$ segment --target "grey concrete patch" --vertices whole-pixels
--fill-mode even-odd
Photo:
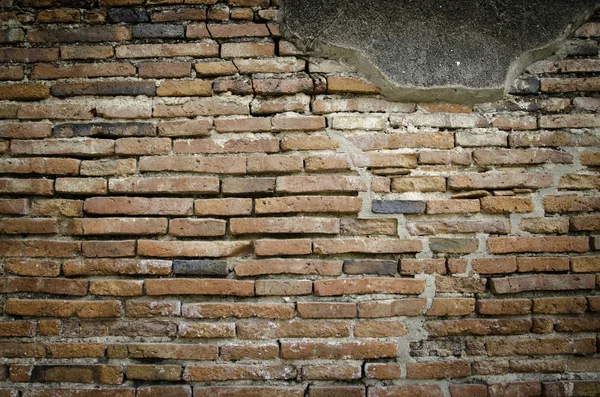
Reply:
[[[570,34],[586,20],[600,3],[596,0],[504,0],[435,2],[430,0],[284,0],[280,16],[283,20],[284,36],[304,50],[319,56],[343,60],[357,68],[359,72],[381,88],[384,95],[393,100],[444,101],[476,103],[500,98],[529,64],[553,54]]]

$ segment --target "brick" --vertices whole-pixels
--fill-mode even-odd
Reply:
[[[310,97],[303,94],[297,94],[292,96],[272,97],[257,97],[252,100],[251,105],[251,113],[254,115],[268,115],[287,112],[304,113],[308,112]]]
[[[597,91],[600,87],[600,79],[593,77],[587,78],[545,78],[541,80],[541,91],[544,92],[556,93],[581,92],[590,92]]]
[[[285,176],[277,178],[277,191],[281,193],[305,193],[328,192],[347,192],[366,191],[366,183],[362,178],[349,176]]]
[[[402,114],[390,116],[390,124],[394,127],[409,126],[409,125],[451,129],[466,128],[472,128],[489,127],[489,122],[483,117],[478,115],[447,113],[420,114],[414,113],[412,114]]]
[[[252,82],[250,78],[242,77],[235,77],[237,78],[219,79],[215,80],[212,85],[212,88],[215,94],[220,93],[226,93],[228,92],[234,95],[249,95],[253,93]]]
[[[487,397],[487,385],[471,384],[461,384],[459,385],[450,385],[449,387],[450,393],[452,397],[463,397],[467,396],[474,397]]]
[[[436,288],[436,292],[457,292],[480,293],[486,291],[486,279],[479,279],[460,277],[446,277],[438,276],[435,280]]]
[[[236,336],[236,325],[233,323],[180,323],[178,326],[178,334],[180,338],[230,338]]]
[[[600,152],[585,152],[580,155],[580,162],[584,165],[591,166],[595,167],[600,166]]]
[[[552,179],[550,174],[523,174],[501,173],[488,173],[484,174],[472,174],[452,175],[448,178],[449,188],[454,190],[475,189],[496,189],[519,188],[538,188],[549,187],[552,183]]]
[[[201,43],[164,44],[142,44],[120,45],[116,46],[116,58],[157,58],[180,57],[192,57],[196,58],[211,57],[218,57],[219,45],[214,42],[205,42]]]
[[[66,59],[70,60],[77,59],[102,59],[111,58],[114,54],[114,49],[110,46],[64,46],[60,48],[60,55],[62,59]]]
[[[478,313],[485,315],[491,315],[495,316],[500,315],[519,315],[531,313],[532,302],[528,299],[506,299],[502,300],[487,299],[483,300],[478,300],[476,305]]]
[[[53,136],[58,138],[99,137],[109,137],[113,138],[133,136],[151,136],[155,135],[155,131],[154,126],[150,123],[144,123],[127,122],[123,123],[79,123],[75,124],[71,123],[57,125],[53,129]],[[99,104],[96,108],[96,110],[103,105]]]
[[[106,180],[102,178],[58,178],[55,183],[55,189],[57,193],[59,193],[89,195],[106,194],[107,190]]]
[[[187,194],[191,193],[202,194],[211,194],[218,193],[219,189],[219,182],[218,178],[212,177],[177,177],[173,178],[165,177],[153,177],[141,178],[133,177],[131,178],[109,179],[109,191],[112,193],[136,193],[140,194],[149,193]]]
[[[180,237],[205,236],[223,236],[226,232],[226,222],[222,220],[210,219],[174,219],[169,222],[169,234]]]
[[[143,294],[143,281],[121,280],[99,280],[90,282],[90,294],[104,296],[139,296]]]
[[[214,140],[203,139],[199,140],[175,140],[173,146],[173,152],[177,154],[204,154],[233,153],[272,153],[279,152],[279,139],[258,139],[249,141],[242,139]]]
[[[130,40],[132,36],[131,28],[123,26],[96,26],[77,29],[55,28],[35,28],[28,31],[27,36],[28,41],[34,43],[55,43],[78,42],[92,42],[121,41]]]
[[[249,215],[252,210],[252,199],[234,198],[226,198],[224,199],[211,199],[195,200],[194,205],[194,210],[196,215],[207,216],[221,216],[244,215]]]
[[[236,365],[216,365],[194,366],[187,366],[183,375],[183,379],[187,381],[214,381],[237,380],[256,380],[279,379],[292,379],[296,377],[296,372],[295,367],[288,365],[264,364],[266,365],[246,365],[238,364]]]
[[[397,235],[397,221],[393,219],[365,219],[343,218],[341,221],[341,234],[353,236],[354,235]]]
[[[132,64],[126,63],[99,63],[95,64],[78,64],[55,66],[57,65],[47,64],[37,65],[33,67],[30,74],[30,78],[35,79],[60,79],[81,77],[82,78],[105,77],[120,77],[135,76],[136,72],[136,68]]]
[[[464,316],[473,313],[475,309],[475,300],[471,298],[434,298],[431,306],[425,313],[426,316]]]
[[[550,314],[555,314],[582,313],[586,311],[587,307],[587,299],[583,297],[570,297],[568,298],[539,298],[533,299],[533,313]]]
[[[281,151],[304,150],[332,150],[338,148],[339,145],[336,141],[329,137],[323,136],[313,136],[315,135],[307,137],[303,136],[298,136],[286,137],[282,139],[281,144]]]
[[[41,100],[50,97],[50,90],[46,85],[39,83],[21,83],[23,84],[5,85],[0,86],[0,100],[21,100],[26,101]]]
[[[286,338],[333,338],[346,337],[350,335],[350,328],[348,324],[343,322],[338,322],[311,320],[290,320],[288,321],[269,321],[266,327],[266,323],[258,322],[238,322],[237,327],[238,337],[241,339],[250,339],[254,340],[261,339]]]
[[[600,267],[600,256],[581,256],[577,257],[571,257],[571,267],[572,271],[577,272],[597,272]]]
[[[466,254],[474,252],[478,249],[478,240],[469,238],[430,238],[429,243],[430,249],[434,252],[438,252],[460,254]]]
[[[569,212],[587,212],[600,209],[600,197],[596,196],[568,194],[568,195],[555,196],[549,195],[544,198],[544,207],[545,211],[550,213]]]
[[[166,218],[77,218],[69,221],[64,233],[70,235],[131,235],[138,234],[143,235],[162,234],[166,234],[168,222]]]
[[[197,74],[201,76],[213,76],[234,75],[238,73],[238,69],[234,65],[233,61],[216,61],[212,62],[206,62],[198,63],[194,64]]]
[[[480,165],[488,166],[497,165],[495,166],[525,164],[542,164],[546,163],[565,164],[569,164],[573,162],[573,155],[560,151],[540,149],[541,150],[474,150],[473,157],[476,163]]]
[[[569,259],[562,257],[518,257],[517,262],[518,272],[546,272],[567,271],[569,268]]]
[[[433,259],[400,259],[400,273],[404,275],[412,275],[421,273],[432,274],[436,273],[441,274],[446,274],[446,266],[445,259],[441,258],[435,258]]]
[[[57,277],[60,273],[60,263],[56,261],[50,260],[15,259],[6,259],[4,267],[5,271],[16,275],[36,277]]]
[[[194,397],[209,397],[213,396],[224,397],[258,397],[266,395],[269,395],[285,397],[303,397],[304,389],[289,388],[288,386],[281,387],[275,386],[216,386],[212,387],[194,387]]]
[[[13,140],[11,144],[11,151],[15,154],[54,155],[67,155],[92,157],[114,153],[114,141],[102,139],[46,139],[41,146],[38,141],[22,140]]]
[[[488,385],[488,397],[513,396],[521,396],[525,397],[536,396],[541,396],[541,385],[539,381],[533,381],[529,382],[523,382],[501,383],[493,383]]]
[[[327,93],[332,94],[343,94],[347,93],[360,94],[376,94],[380,92],[380,89],[374,85],[366,81],[359,78],[349,77],[337,77],[331,76],[327,78]]]
[[[269,131],[271,128],[271,122],[270,118],[263,118],[248,117],[244,118],[226,119],[219,118],[215,120],[215,127],[216,131],[221,133],[232,132],[254,132]]]
[[[139,24],[133,26],[132,31],[133,38],[182,38],[185,36],[184,27],[180,25],[170,24]]]
[[[586,252],[589,247],[589,242],[587,237],[580,237],[570,236],[568,237],[523,237],[519,238],[509,237],[497,237],[489,238],[487,244],[489,251],[495,254],[530,252]]]
[[[371,115],[349,115],[337,114],[329,117],[331,128],[338,130],[385,130],[387,123],[387,117]]]
[[[406,177],[392,178],[392,187],[391,185],[392,192],[446,192],[446,178],[437,176],[417,176],[415,177]]]
[[[180,9],[174,9],[158,10],[152,13],[152,22],[166,22],[188,20],[192,21],[197,20],[206,20],[206,10],[199,8],[184,8]],[[196,1],[196,3],[203,4],[209,4],[213,1]]]
[[[82,242],[83,257],[130,257],[135,255],[135,240],[126,240],[124,241],[88,241]]]
[[[40,218],[30,218],[26,219],[12,218],[0,219],[0,232],[6,234],[53,234],[57,233],[57,224],[56,220]]]
[[[78,242],[70,241],[48,240],[13,240],[5,239],[0,242],[0,251],[4,257],[48,257],[67,258],[79,255],[81,244]]]
[[[312,342],[293,342],[285,341],[281,343],[281,357],[285,359],[334,359],[338,360],[349,359],[359,359],[376,358],[395,357],[397,349],[396,344],[391,342],[363,341],[340,342],[334,343]]]
[[[472,156],[470,152],[456,152],[434,151],[428,152],[423,152],[419,154],[419,164],[438,165],[470,165],[472,160]]]
[[[537,118],[533,116],[496,116],[493,121],[492,125],[496,128],[503,130],[533,130],[537,129]]]
[[[233,61],[240,74],[269,73],[291,73],[304,71],[305,67],[305,61],[303,60],[292,57],[277,57],[272,59],[236,59]],[[266,30],[266,25],[255,25],[261,28],[253,28],[254,33],[263,33],[264,31],[262,27]],[[244,24],[239,26],[256,26]],[[214,27],[219,26],[228,26],[226,25],[214,25]]]
[[[23,173],[34,174],[72,175],[78,174],[80,161],[73,159],[34,158],[16,158],[14,159],[4,159],[0,160],[0,166],[4,173],[23,174]]]
[[[422,248],[422,243],[417,240],[408,240],[388,238],[371,238],[353,239],[346,238],[333,240],[318,239],[314,241],[314,253],[321,254],[362,253],[395,253],[420,252]]]
[[[514,293],[528,291],[551,291],[572,290],[593,289],[595,281],[593,276],[587,275],[532,275],[528,276],[518,276],[502,278],[495,278],[491,279],[491,288],[493,292],[497,294]]]
[[[301,375],[302,379],[313,380],[337,380],[360,379],[362,375],[362,369],[360,365],[346,364],[329,364],[327,365],[306,365],[302,367],[302,373]]]
[[[196,119],[198,120],[176,121],[164,121],[158,123],[158,135],[161,136],[173,137],[198,136],[205,136],[210,135],[210,130],[212,126],[212,120],[206,119]]]
[[[256,280],[256,296],[274,296],[297,295],[308,295],[312,293],[312,281],[308,280]]]
[[[26,374],[27,378],[14,381],[49,382],[60,382],[89,383],[110,384],[115,385],[123,383],[122,367],[119,365],[37,365],[30,367],[24,367],[31,370]],[[20,369],[13,366],[11,368],[11,380],[15,374],[12,370],[17,371]]]
[[[370,153],[353,155],[353,162],[356,167],[383,168],[391,167],[412,168],[417,168],[417,154],[385,153],[376,152],[374,153]]]
[[[546,382],[543,383],[543,388],[545,395],[560,396],[565,396],[592,395],[600,390],[600,382],[594,380],[588,381],[583,380],[581,381],[568,381]]]
[[[70,295],[75,296],[85,296],[87,293],[87,282],[82,280],[73,280],[50,278],[39,278],[35,279],[31,278],[8,277],[3,279],[0,285],[0,291],[4,293],[25,292]]]
[[[53,216],[76,217],[83,215],[82,207],[84,202],[79,200],[57,199],[34,199],[31,203],[31,215],[36,216]]]
[[[162,295],[219,295],[242,296],[254,296],[254,283],[246,281],[226,280],[198,279],[179,279],[155,279],[145,281],[146,294],[151,296]]]
[[[31,389],[26,392],[25,397],[53,397],[58,395],[66,397],[135,397],[135,388],[125,388],[105,390],[91,389],[56,388],[45,388],[43,389]]]
[[[105,345],[102,343],[55,343],[47,345],[47,347],[49,356],[55,358],[69,358],[80,357],[84,358],[91,357],[89,358],[103,357],[105,353]]]
[[[126,8],[120,9],[110,9],[107,15],[109,23],[135,23],[148,22],[149,18],[148,14],[145,9],[139,8]]]
[[[0,322],[0,336],[5,337],[31,337],[35,336],[36,332],[36,323],[31,321],[11,320],[7,322]]]
[[[173,301],[163,301],[159,302],[151,301],[135,301],[129,300],[125,302],[125,309],[128,316],[133,317],[177,316],[181,313],[181,303]]]
[[[112,214],[135,215],[191,215],[193,212],[193,199],[160,198],[124,197],[94,197],[86,200],[84,206],[85,213],[96,214]]]
[[[33,343],[15,343],[8,342],[0,344],[0,351],[2,352],[2,356],[6,358],[23,358],[27,357],[34,358],[42,358],[46,357],[46,348],[43,344]]]
[[[64,317],[68,317],[75,316],[81,318],[94,318],[119,317],[121,313],[121,304],[117,301],[76,301],[54,300],[9,299],[6,303],[6,313],[17,316]]]
[[[253,343],[252,345],[233,345],[221,346],[220,358],[227,361],[235,361],[251,359],[260,360],[278,359],[279,351],[279,347],[276,343],[258,344]]]
[[[315,281],[315,296],[322,296],[346,295],[357,294],[373,294],[380,293],[403,294],[419,294],[423,292],[425,283],[421,280],[398,279],[390,278],[363,278],[361,279],[351,279],[321,280]]]
[[[366,378],[369,379],[390,380],[399,379],[401,375],[401,368],[399,364],[393,363],[366,363],[364,369]]]
[[[407,378],[416,379],[429,379],[452,378],[460,378],[472,375],[471,374],[470,362],[466,360],[449,360],[447,361],[426,362],[420,363],[407,363]]]
[[[80,172],[81,176],[108,176],[132,174],[136,172],[137,164],[136,159],[123,159],[121,160],[115,160],[81,161]]]
[[[229,273],[227,261],[201,260],[189,260],[185,261],[181,260],[175,260],[173,263],[173,270],[174,274],[183,275],[196,275],[217,276],[224,277]]]
[[[274,50],[275,52],[274,44],[270,42],[244,42],[242,43],[225,43],[221,45],[221,57],[226,59],[229,58],[249,58],[270,57],[274,56]]]
[[[510,139],[510,145],[514,147],[544,147],[575,146],[593,146],[597,145],[599,141],[598,138],[584,131],[583,132],[555,131],[537,131],[534,133],[528,132],[518,133],[516,132],[511,134]]]
[[[567,367],[570,372],[599,372],[600,370],[599,363],[597,359],[591,358],[569,358],[567,362]]]
[[[48,123],[8,123],[0,126],[0,137],[3,138],[29,139],[46,138],[51,135],[52,126]]]
[[[210,345],[192,344],[155,343],[136,343],[125,345],[127,349],[127,355],[131,358],[139,358],[150,359],[155,358],[164,359],[187,360],[215,360],[218,355],[218,350],[217,346]]]
[[[441,397],[445,395],[439,385],[403,385],[401,386],[374,386],[369,388],[369,397]]]
[[[484,133],[469,131],[458,131],[456,134],[456,146],[465,147],[504,147],[508,146],[508,133],[500,131],[492,133],[487,131]]]
[[[141,157],[139,163],[139,167],[141,171],[159,172],[164,171],[187,172],[226,174],[244,174],[246,171],[246,159],[239,157],[205,157],[183,156],[172,157],[170,156],[152,156],[150,157]]]
[[[191,72],[191,64],[187,62],[141,62],[138,67],[139,78],[166,78],[189,77]]]
[[[500,340],[486,342],[486,348],[490,356],[536,355],[576,354],[593,354],[595,351],[594,338],[558,338],[518,340],[505,338]]]
[[[438,133],[420,133],[384,134],[364,134],[348,138],[352,143],[361,149],[366,151],[388,149],[413,148],[451,149],[454,147],[454,135],[451,133],[442,132]]]
[[[257,318],[280,319],[291,319],[294,315],[294,309],[293,305],[285,304],[269,304],[247,303],[185,303],[182,309],[182,316],[190,318]]]
[[[299,255],[304,255],[312,253],[312,241],[309,239],[293,239],[277,240],[273,239],[271,240],[264,239],[254,241],[255,255],[258,256],[276,256]]]
[[[480,211],[480,200],[472,200],[462,199],[456,200],[430,200],[426,201],[427,213],[430,214],[442,214],[465,213],[475,213]]]
[[[171,261],[144,259],[134,259],[116,258],[114,259],[97,259],[73,260],[64,262],[62,269],[65,276],[112,275],[168,275],[171,273],[172,265]]]
[[[494,274],[513,273],[517,271],[517,261],[515,257],[500,257],[498,258],[478,258],[472,260],[472,267],[473,271],[482,274]]]
[[[138,240],[138,253],[142,255],[149,256],[170,257],[170,256],[193,257],[197,256],[214,257],[242,255],[248,252],[250,246],[249,242],[243,241],[217,241],[213,242],[175,241]]]
[[[359,317],[364,318],[374,318],[400,316],[416,316],[422,313],[425,308],[426,301],[424,299],[408,298],[403,299],[380,301],[362,302],[358,303]]]
[[[451,336],[478,335],[513,335],[529,333],[531,326],[531,320],[514,320],[492,319],[461,319],[457,320],[447,320],[429,321],[425,323],[425,328],[429,333],[430,336],[440,337]]]
[[[59,48],[0,48],[0,62],[4,63],[11,62],[23,62],[27,63],[32,62],[50,62],[58,60],[59,54]]]
[[[298,317],[303,318],[321,319],[330,318],[356,318],[356,304],[352,303],[338,303],[330,302],[332,303],[320,302],[297,302]]]
[[[324,118],[320,116],[303,116],[285,115],[287,116],[272,117],[272,126],[274,130],[281,131],[317,131],[324,130],[326,122]]]
[[[223,180],[222,193],[227,194],[245,194],[254,193],[258,194],[271,193],[275,192],[275,178],[228,178]]]
[[[230,220],[230,231],[232,235],[247,234],[268,234],[291,233],[338,234],[340,226],[338,219],[322,218],[297,217],[295,218],[236,218]]]
[[[525,231],[532,233],[538,234],[564,234],[568,233],[569,229],[569,220],[566,218],[528,218],[521,221],[519,225],[519,229]]]
[[[570,221],[570,229],[573,231],[594,231],[600,229],[600,216],[596,215],[588,215],[584,216],[580,216],[572,217]]]
[[[142,387],[137,387],[137,397],[159,397],[167,395],[171,397],[192,397],[192,391],[191,387],[187,386],[146,386]],[[181,367],[176,367],[179,368],[181,371]],[[129,370],[129,367],[126,369]]]
[[[590,189],[597,190],[600,186],[600,178],[596,175],[586,175],[569,174],[561,176],[560,180],[558,185],[559,189],[584,190]]]
[[[248,157],[247,162],[247,173],[278,173],[299,172],[303,170],[304,165],[302,157],[294,155],[271,155],[267,156],[256,156]]]
[[[410,222],[406,224],[407,229],[411,235],[425,235],[444,234],[467,233],[481,233],[508,234],[510,231],[510,227],[509,222],[500,220],[496,221],[492,220],[490,221],[443,221],[421,222]]]
[[[268,28],[265,24],[208,24],[207,27],[211,37],[216,38],[224,38],[247,37],[265,37],[270,35]]]
[[[119,95],[135,96],[139,95],[154,96],[156,92],[155,82],[135,81],[102,81],[100,82],[62,83],[58,83],[52,86],[51,91],[52,95],[58,97],[87,96],[87,95],[108,96],[121,96]]]
[[[315,275],[337,275],[341,274],[341,261],[332,261],[309,259],[270,259],[266,260],[251,260],[239,262],[235,265],[236,276],[249,276],[269,274],[292,274]]]
[[[363,259],[356,259],[352,260],[345,260],[343,266],[344,273],[349,274],[372,274],[392,276],[396,274],[398,267],[398,261],[394,260]]]

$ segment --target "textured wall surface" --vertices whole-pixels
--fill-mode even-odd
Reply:
[[[278,1],[261,0],[1,0],[0,95],[0,397],[365,397],[600,396],[598,347],[600,327],[600,134],[599,19],[592,18],[550,59],[531,65],[511,95],[497,102],[474,105],[388,102],[379,95],[379,89],[342,63],[306,56],[281,37],[276,20]]]

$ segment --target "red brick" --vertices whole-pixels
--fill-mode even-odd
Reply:
[[[270,42],[245,42],[243,43],[225,43],[221,45],[221,57],[226,59],[229,58],[247,58],[270,57],[274,56],[274,44]]]
[[[454,190],[477,189],[496,189],[519,188],[542,188],[552,186],[552,174],[537,174],[485,173],[483,174],[473,174],[451,175],[448,180],[449,188]]]
[[[595,282],[594,276],[588,275],[529,275],[527,276],[519,276],[500,278],[494,278],[490,280],[491,284],[491,288],[494,293],[499,294],[514,293],[528,291],[555,291],[570,290],[593,289]]]
[[[365,386],[322,386],[310,385],[308,392],[308,397],[365,397]]]
[[[436,290],[438,292],[467,292],[472,293],[485,292],[486,288],[486,279],[481,279],[461,277],[445,277],[439,276],[435,278]]]
[[[457,320],[449,320],[429,321],[425,323],[425,328],[429,333],[430,336],[440,337],[451,336],[478,335],[513,335],[529,333],[532,323],[530,319],[524,320],[482,319],[461,319]]]
[[[494,237],[488,239],[487,246],[491,253],[498,254],[511,253],[534,252],[556,253],[559,252],[586,252],[589,248],[589,242],[587,237],[582,237],[571,236],[567,237],[523,237],[519,238],[509,237]]]
[[[388,342],[368,341],[335,342],[331,343],[315,342],[293,342],[285,341],[281,343],[281,357],[285,359],[334,359],[338,360],[349,359],[358,359],[396,357],[397,347],[395,343]]]
[[[248,141],[243,139],[229,139],[224,141],[220,140],[175,140],[173,146],[173,152],[177,154],[203,154],[232,153],[272,153],[279,152],[279,140],[266,138]]]
[[[407,363],[407,378],[418,379],[429,379],[452,378],[460,378],[472,375],[471,372],[470,362],[466,360],[449,360],[447,361],[426,362],[418,363]]]
[[[361,94],[376,94],[380,92],[380,89],[374,85],[362,79],[351,77],[327,77],[327,92],[331,94],[341,93],[342,94],[346,93]]]
[[[475,309],[475,300],[471,298],[434,298],[431,306],[425,313],[426,316],[464,316],[473,313]]]
[[[486,299],[477,301],[477,312],[484,315],[518,315],[531,313],[532,302],[528,299],[508,299],[502,300]]]
[[[302,373],[301,378],[309,380],[339,380],[360,379],[362,375],[362,369],[360,365],[352,364],[328,364],[324,365],[306,365],[302,367]]]
[[[133,235],[137,234],[142,235],[166,234],[168,220],[165,218],[79,218],[70,220],[64,233],[68,235]]]
[[[48,123],[8,123],[0,126],[0,137],[3,138],[29,139],[42,138],[50,137],[52,130],[52,125]]]
[[[404,275],[411,275],[423,273],[430,274],[446,274],[446,262],[444,258],[434,258],[432,259],[401,259],[400,264],[400,273]]]
[[[338,234],[340,226],[338,219],[324,218],[294,217],[296,218],[235,218],[230,220],[230,232],[232,235],[247,234],[271,234],[290,233],[295,234],[302,233],[325,234]]]
[[[133,317],[144,317],[167,316],[178,316],[181,311],[181,303],[177,301],[162,301],[158,302],[154,301],[141,301],[127,300],[125,305],[125,309],[128,316]]]
[[[57,277],[60,273],[60,263],[56,261],[50,260],[17,259],[6,259],[4,267],[5,271],[11,273],[22,276],[41,277]]]
[[[272,117],[272,126],[274,130],[281,131],[319,131],[325,129],[325,119],[320,116],[301,116],[285,115],[287,116]]]
[[[231,345],[221,346],[220,351],[220,358],[227,361],[235,361],[251,359],[258,360],[264,360],[277,359],[279,355],[279,347],[277,343],[259,344],[253,343],[250,345]]]
[[[33,67],[30,76],[33,79],[60,79],[71,78],[118,77],[136,76],[136,68],[132,64],[118,62],[120,63],[75,64],[59,66],[48,64],[37,65]]]
[[[518,257],[517,262],[518,272],[548,272],[567,271],[569,268],[569,259],[564,257]]]
[[[248,117],[246,118],[237,118],[233,119],[223,118],[219,118],[215,120],[215,127],[216,131],[221,133],[232,132],[254,132],[269,131],[271,128],[271,118],[262,118]]]
[[[14,218],[7,218],[5,219],[0,219],[0,233],[11,234],[52,234],[57,233],[57,220],[40,218],[28,218],[24,219]]]
[[[66,59],[103,59],[110,58],[114,55],[114,51],[112,46],[65,46],[60,48],[60,52],[61,58]],[[93,67],[92,65],[85,64],[87,65]]]
[[[452,200],[429,200],[426,202],[428,214],[440,214],[463,213],[476,213],[480,211],[480,200]]]
[[[101,195],[107,193],[107,183],[105,179],[101,178],[58,178],[55,182],[55,189],[57,193],[75,194],[82,195]]]
[[[473,271],[482,274],[495,274],[512,273],[516,272],[517,268],[517,262],[515,257],[506,257],[502,258],[480,258],[472,260],[472,267]]]
[[[486,348],[490,356],[536,355],[577,354],[591,354],[595,353],[595,338],[561,338],[539,339],[525,339],[519,340],[506,338],[499,340],[486,342]]]
[[[87,281],[50,278],[35,278],[5,277],[0,283],[0,292],[5,293],[23,292],[38,293],[57,294],[77,296],[85,296],[87,293]]]
[[[263,339],[286,338],[333,338],[348,337],[350,334],[350,327],[348,323],[342,322],[338,322],[311,320],[290,320],[288,321],[269,321],[268,324],[261,322],[251,321],[238,322],[237,327],[238,337],[241,339]]]
[[[81,243],[73,241],[45,240],[11,240],[5,239],[0,241],[0,254],[5,257],[48,257],[67,258],[76,256],[80,253]]]
[[[318,239],[314,240],[313,247],[315,253],[323,255],[351,253],[396,253],[419,252],[422,250],[422,242],[418,240],[409,240],[389,238],[361,238],[357,239],[344,238],[340,239]]]
[[[53,358],[95,358],[104,357],[105,351],[105,345],[102,343],[55,343],[47,345],[47,347],[49,356]]]
[[[178,336],[181,338],[230,338],[236,336],[236,327],[235,323],[178,323]]]
[[[139,296],[143,294],[143,281],[125,280],[98,280],[90,282],[90,294],[102,296]]]
[[[408,298],[405,299],[380,301],[370,301],[360,302],[358,305],[359,317],[366,318],[374,318],[400,316],[417,316],[422,313],[426,305],[426,299]]]
[[[255,289],[257,296],[275,296],[298,295],[308,295],[312,293],[313,287],[312,281],[308,280],[257,280]]]
[[[247,162],[247,173],[277,173],[298,172],[303,170],[304,165],[302,157],[294,155],[269,155],[265,156],[256,156],[248,157]]]
[[[18,113],[18,117],[21,119],[62,119],[85,120],[89,120],[93,119],[93,105],[88,103],[50,104],[46,105],[37,103],[39,104],[23,104],[19,106]],[[51,141],[53,147],[58,141]]]
[[[211,345],[189,344],[157,343],[136,343],[124,345],[127,349],[127,356],[131,358],[137,358],[150,359],[154,358],[163,359],[186,360],[215,360],[218,355],[218,347]]]
[[[151,177],[143,178],[133,177],[131,178],[109,179],[109,191],[112,193],[148,193],[187,194],[191,193],[202,194],[213,194],[219,192],[219,182],[218,178],[212,177]]]
[[[377,386],[369,387],[369,397],[442,397],[445,395],[439,385],[412,385],[395,386]]]
[[[142,387],[137,387],[137,397],[160,397],[164,396],[175,397],[192,397],[192,390],[190,386],[146,386]],[[181,371],[181,367],[176,367],[173,369],[177,368]]]
[[[239,318],[251,318],[290,319],[294,316],[294,309],[293,305],[287,304],[271,304],[249,303],[187,303],[183,305],[182,314],[184,317],[195,318],[228,318],[232,317]]]
[[[533,313],[550,314],[564,314],[573,313],[573,314],[586,312],[587,306],[587,299],[584,297],[574,297],[562,298],[556,297],[558,298],[539,298],[533,299]]]
[[[541,396],[541,383],[538,381],[532,381],[530,382],[497,383],[492,383],[488,385],[488,397],[528,397]]]
[[[330,261],[314,259],[266,259],[264,260],[247,260],[236,263],[235,268],[236,275],[243,277],[248,276],[271,274],[292,274],[315,275],[327,275],[332,276],[341,274],[342,266],[341,261]]]
[[[478,384],[462,384],[460,385],[450,385],[449,388],[451,397],[487,397],[487,386]]]
[[[6,313],[18,316],[31,316],[68,317],[75,316],[81,318],[92,318],[119,317],[121,313],[121,304],[117,301],[86,301],[44,300],[10,299],[6,302]]]
[[[109,275],[168,275],[171,273],[172,265],[171,261],[144,259],[132,259],[117,258],[113,259],[97,259],[73,260],[64,262],[62,269],[64,275],[69,276]]]
[[[175,121],[163,121],[158,123],[158,135],[161,136],[176,137],[191,136],[205,136],[210,135],[210,130],[212,126],[212,120],[208,119],[195,119],[197,120]]]
[[[356,294],[375,294],[379,293],[398,294],[421,294],[424,290],[425,284],[423,280],[384,278],[363,278],[361,279],[347,279],[325,280],[318,280],[314,282],[315,294],[317,296],[349,295]]]
[[[58,60],[59,54],[59,48],[2,48],[0,51],[0,62],[49,62]]]
[[[145,281],[146,294],[151,296],[162,295],[220,295],[243,296],[254,296],[254,283],[250,281],[222,280],[200,279],[179,279],[153,279]]]
[[[240,364],[232,365],[215,365],[193,366],[187,366],[183,375],[183,379],[187,381],[214,381],[237,380],[261,380],[292,379],[296,377],[296,371],[293,366],[285,365],[268,364],[262,365],[244,365]]]

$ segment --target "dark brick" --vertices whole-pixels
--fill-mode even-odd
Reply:
[[[226,261],[204,260],[175,260],[173,263],[173,273],[180,275],[193,275],[214,276],[225,277],[229,274],[228,265]]]
[[[433,252],[454,253],[471,253],[477,250],[478,246],[478,240],[469,238],[430,238],[429,241],[430,248]]]
[[[593,250],[600,250],[600,236],[592,236],[591,239],[591,245]]]
[[[110,23],[139,23],[148,22],[149,18],[148,14],[145,9],[141,8],[114,8],[109,11],[107,16]]]
[[[537,94],[540,90],[540,81],[535,78],[528,78],[526,79],[517,79],[510,88],[509,91],[510,94],[522,95],[529,94]]]
[[[133,26],[133,38],[183,38],[185,34],[184,26],[180,25],[162,24],[144,24],[140,25]]]
[[[103,26],[89,27],[76,29],[58,28],[47,28],[31,29],[27,34],[27,39],[31,42],[53,43],[74,42],[104,42],[129,40],[131,37],[131,32],[128,27],[118,26]]]
[[[155,83],[142,81],[103,81],[101,82],[71,83],[62,83],[54,85],[51,89],[51,95],[58,97],[64,97],[84,95],[115,96],[122,95],[134,96],[141,95],[154,96],[156,91]]]
[[[374,200],[372,203],[372,212],[376,213],[393,214],[422,214],[425,212],[426,206],[425,202],[421,201],[399,200]]]
[[[392,276],[396,274],[398,266],[397,260],[385,260],[355,259],[351,260],[345,260],[343,266],[343,272],[347,274],[369,274],[388,275]]]
[[[598,44],[596,41],[588,40],[573,40],[565,43],[559,51],[560,55],[569,56],[598,56]]]
[[[86,123],[82,124],[70,123],[57,125],[53,127],[52,136],[63,138],[92,136],[97,137],[126,137],[155,136],[155,129],[153,123]]]

